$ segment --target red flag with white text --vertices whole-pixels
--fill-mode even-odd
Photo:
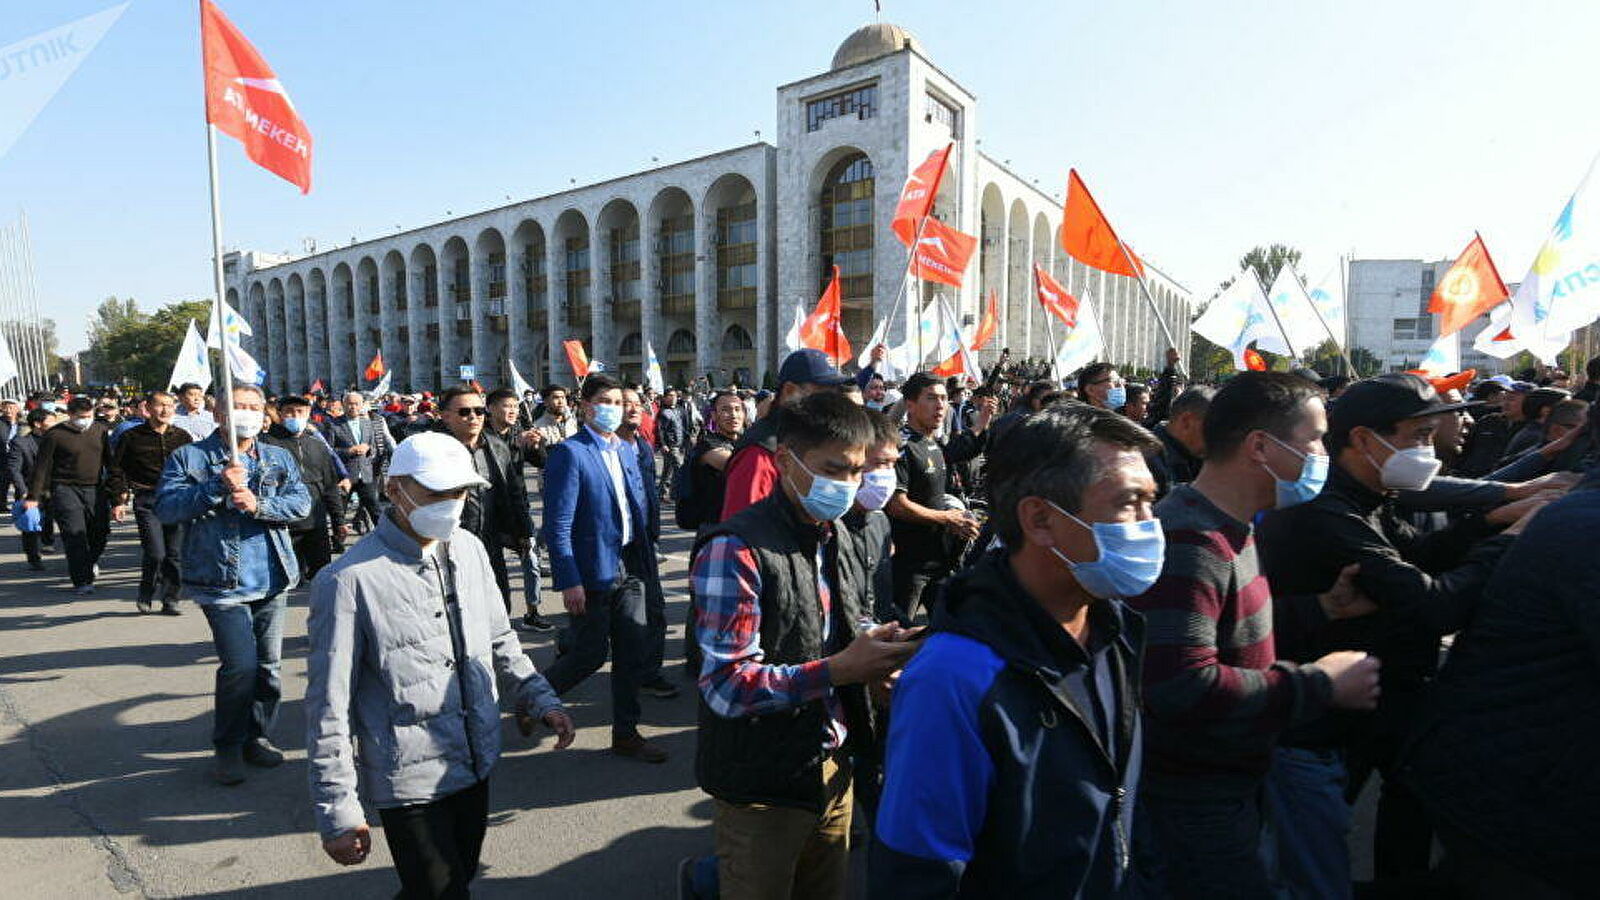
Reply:
[[[961,286],[965,270],[977,246],[977,239],[943,223],[936,218],[928,218],[913,251],[912,273],[916,277],[956,287]]]
[[[1072,295],[1039,265],[1035,262],[1034,269],[1037,297],[1042,307],[1062,321],[1069,329],[1075,326],[1079,303],[1078,299]]]
[[[839,267],[833,266],[831,280],[821,296],[815,309],[800,325],[799,334],[802,346],[819,350],[829,355],[836,366],[841,367],[853,356],[852,348],[844,332],[841,316],[842,294]]]
[[[929,216],[943,175],[946,170],[953,143],[949,143],[945,148],[935,151],[909,175],[904,186],[891,223],[891,228],[904,245],[911,246],[922,220]]]
[[[258,51],[210,0],[201,0],[203,62],[205,75],[206,121],[242,143],[250,160],[300,187],[303,194],[311,189],[312,137],[280,81]]]

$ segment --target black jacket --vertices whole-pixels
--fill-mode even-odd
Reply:
[[[523,471],[509,444],[486,429],[482,434],[482,442],[487,451],[490,463],[485,477],[490,481],[489,487],[481,489],[480,502],[484,503],[486,519],[474,533],[489,547],[515,548],[522,541],[530,538],[533,532]],[[441,421],[430,429],[450,435],[448,428]]]
[[[103,421],[95,420],[82,430],[67,420],[48,430],[40,440],[34,470],[29,483],[29,499],[42,502],[50,496],[51,486],[56,483],[76,485],[99,485],[103,483],[105,462],[109,454],[108,439],[109,429]]]
[[[1089,610],[1090,634],[1087,651],[1034,601],[1016,579],[1005,551],[994,551],[952,578],[933,618],[933,634],[902,674],[892,702],[884,788],[869,871],[873,898],[1103,898],[1119,896],[1128,883],[1130,834],[1142,760],[1140,699],[1143,618],[1119,601],[1096,602]]]
[[[1468,434],[1464,447],[1453,468],[1453,474],[1471,477],[1481,476],[1494,470],[1505,453],[1508,445],[1519,424],[1511,422],[1503,413],[1495,412],[1477,420]]]
[[[1274,620],[1287,626],[1276,630],[1278,658],[1308,663],[1334,650],[1365,650],[1382,660],[1380,711],[1421,689],[1436,669],[1440,637],[1461,629],[1470,619],[1483,588],[1510,539],[1497,534],[1476,515],[1465,516],[1441,530],[1423,534],[1408,522],[1388,496],[1369,490],[1335,462],[1323,491],[1309,502],[1267,514],[1257,532],[1257,547],[1274,595]],[[1320,611],[1300,602],[1292,606],[1279,599],[1320,593],[1332,587],[1344,565],[1360,563],[1358,585],[1380,609],[1371,615],[1304,626],[1307,614],[1320,617]],[[1284,743],[1295,746],[1327,746],[1339,741],[1357,714],[1334,713],[1285,734]]]
[[[330,418],[322,428],[328,441],[343,462],[353,482],[375,482],[387,466],[387,460],[392,455],[393,441],[386,422],[377,416],[369,415],[362,420],[360,440],[356,439],[352,430],[349,417]],[[367,444],[367,451],[362,454],[353,453],[351,448],[360,444]]]
[[[306,429],[298,435],[292,434],[280,424],[274,424],[262,438],[263,442],[282,448],[294,457],[312,501],[311,511],[307,517],[288,524],[289,531],[298,533],[328,528],[330,521],[343,522],[344,497],[337,484],[341,479],[334,461],[333,452],[319,436]]]
[[[120,436],[114,445],[108,461],[108,492],[114,500],[127,492],[155,490],[167,459],[175,449],[193,441],[192,435],[174,423],[159,433],[147,422],[129,429]]]
[[[725,535],[736,537],[754,552],[761,579],[760,645],[767,665],[798,665],[824,658],[848,645],[865,600],[865,580],[849,528],[832,528],[833,539],[823,552],[831,577],[835,629],[826,641],[815,570],[822,527],[804,521],[785,493],[778,490],[705,533],[701,542]],[[821,769],[826,754],[822,744],[829,711],[821,698],[789,710],[731,719],[715,714],[701,694],[699,701],[696,777],[703,791],[729,803],[764,803],[821,812],[825,794]],[[833,688],[843,708],[850,746],[869,746],[871,725],[861,684]]]
[[[1570,890],[1574,896],[1592,896],[1600,879],[1600,852],[1596,848],[1596,811],[1600,804],[1600,646],[1600,555],[1593,552],[1593,536],[1600,527],[1600,490],[1578,490],[1544,509],[1503,557],[1471,622],[1456,640],[1434,688],[1423,724],[1400,769],[1435,817],[1476,840],[1478,850]]]
[[[26,494],[29,482],[35,467],[40,439],[28,429],[19,432],[9,443],[6,456],[7,475],[18,494]]]
[[[1162,444],[1161,450],[1147,453],[1145,459],[1157,484],[1157,497],[1164,497],[1174,485],[1191,483],[1198,475],[1204,460],[1189,452],[1168,430],[1166,422],[1154,426],[1152,431]]]

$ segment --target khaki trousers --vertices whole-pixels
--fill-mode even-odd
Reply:
[[[849,840],[853,799],[850,769],[842,752],[836,752],[823,761],[826,805],[820,815],[803,809],[765,804],[734,804],[716,800],[714,825],[721,897],[725,900],[843,900],[848,886]]]

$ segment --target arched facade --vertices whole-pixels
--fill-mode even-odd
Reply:
[[[847,336],[853,343],[866,341],[872,332],[875,315],[875,171],[871,158],[857,150],[833,162],[823,178],[818,192],[820,267],[817,292],[819,296],[831,279],[833,267],[838,267],[841,283],[841,319]]]

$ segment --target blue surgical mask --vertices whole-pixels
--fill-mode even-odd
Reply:
[[[788,451],[794,460],[812,479],[811,487],[801,498],[801,502],[807,513],[819,521],[835,521],[844,515],[855,501],[858,488],[856,484],[822,477],[810,471],[793,451]],[[799,494],[798,487],[791,481],[790,486]]]
[[[1106,397],[1106,409],[1115,410],[1125,405],[1127,401],[1127,395],[1126,388],[1122,386],[1115,386],[1108,389]]]
[[[307,423],[306,419],[295,417],[283,418],[282,423],[287,431],[292,434],[298,435],[303,431]]]
[[[882,510],[893,496],[897,483],[895,469],[877,469],[863,474],[862,481],[856,495],[855,502],[865,510]]]
[[[592,405],[593,413],[593,427],[603,433],[614,433],[623,421],[623,407],[618,404],[597,404]]]
[[[1146,592],[1158,580],[1164,560],[1165,539],[1159,520],[1154,518],[1131,522],[1101,522],[1087,523],[1056,505],[1046,501],[1056,511],[1093,533],[1097,551],[1097,560],[1090,562],[1074,562],[1054,546],[1050,550],[1069,567],[1081,587],[1092,596],[1102,599],[1135,597]]]
[[[1275,479],[1277,509],[1285,509],[1311,500],[1319,494],[1327,480],[1329,469],[1329,456],[1322,454],[1309,454],[1299,451],[1272,435],[1266,434],[1271,440],[1303,459],[1301,472],[1296,480],[1290,481],[1279,479],[1271,469],[1262,464]]]

